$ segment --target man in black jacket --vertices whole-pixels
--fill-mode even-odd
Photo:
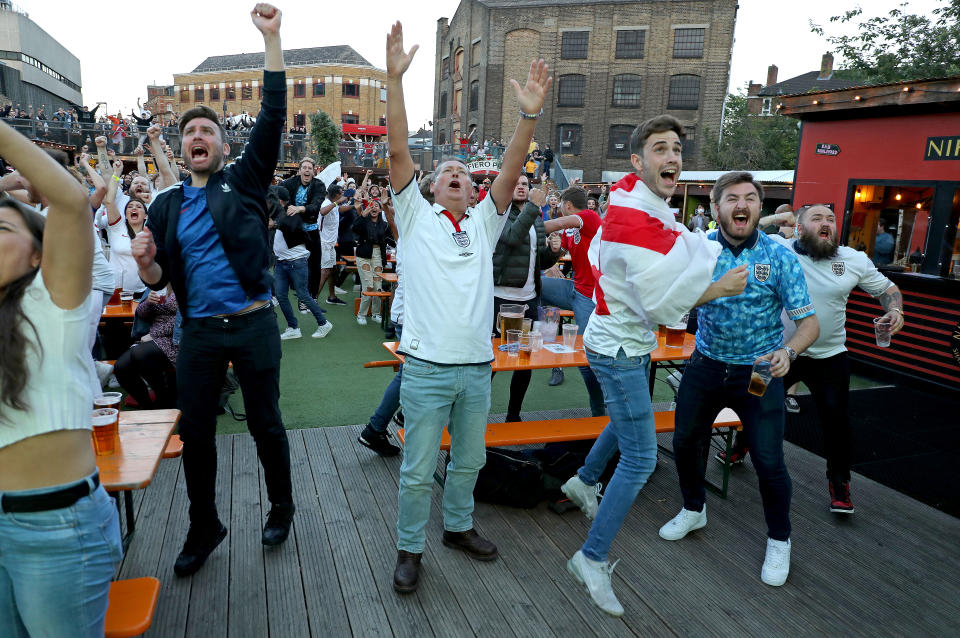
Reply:
[[[155,291],[172,282],[184,321],[177,365],[177,380],[181,412],[180,435],[184,443],[183,464],[190,506],[190,529],[173,571],[183,577],[197,571],[228,532],[217,516],[215,500],[216,465],[216,409],[228,362],[232,362],[243,392],[248,427],[255,440],[271,505],[261,541],[266,545],[276,545],[287,539],[294,511],[290,473],[289,446],[278,406],[281,347],[275,317],[271,305],[270,247],[267,242],[266,194],[273,177],[286,111],[286,85],[279,31],[281,12],[269,4],[259,3],[251,13],[252,20],[263,35],[266,48],[262,108],[243,154],[231,166],[224,168],[224,155],[230,151],[216,113],[207,106],[197,106],[184,113],[179,123],[183,157],[192,175],[182,184],[166,189],[154,199],[147,228],[135,238],[132,248],[142,280]]]
[[[280,183],[287,191],[291,198],[287,208],[287,214],[300,214],[303,220],[303,228],[307,235],[306,247],[310,252],[308,263],[308,281],[307,288],[311,296],[316,299],[319,294],[321,275],[321,251],[318,220],[319,211],[326,194],[326,187],[322,180],[315,179],[316,166],[312,158],[306,157],[301,160],[298,174]],[[306,306],[300,301],[300,312],[306,311]]]

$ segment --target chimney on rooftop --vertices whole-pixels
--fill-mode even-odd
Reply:
[[[775,65],[769,65],[768,70],[766,84],[765,86],[770,86],[777,83],[778,67]]]
[[[817,80],[830,80],[833,74],[833,67],[834,57],[829,51],[823,55],[822,59],[820,72]]]

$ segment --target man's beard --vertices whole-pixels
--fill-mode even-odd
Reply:
[[[833,234],[829,239],[821,239],[815,236],[812,241],[808,241],[808,237],[800,236],[797,240],[800,245],[802,250],[808,254],[814,260],[820,260],[827,259],[834,256],[837,251],[838,244]]]

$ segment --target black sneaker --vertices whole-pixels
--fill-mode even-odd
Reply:
[[[359,443],[372,450],[382,457],[389,457],[397,455],[400,451],[399,447],[389,442],[389,436],[385,433],[377,432],[368,424],[361,433],[358,439]]]
[[[227,528],[218,520],[212,532],[208,529],[192,524],[189,530],[183,548],[176,560],[174,567],[174,571],[177,576],[183,577],[191,575],[200,569],[214,549],[223,541],[227,534]]]
[[[404,416],[402,411],[398,411],[393,417],[393,421],[396,426],[400,428],[404,428]]]
[[[796,397],[792,395],[787,395],[784,401],[784,405],[787,412],[796,414],[800,412],[800,406],[798,401]]]
[[[346,306],[346,302],[336,297],[330,298],[329,297],[326,299],[326,303],[331,305]]]
[[[298,307],[300,314],[305,315],[309,313],[309,309],[303,301],[298,301]]]
[[[294,514],[296,509],[292,503],[284,505],[273,505],[269,511],[262,535],[262,544],[268,546],[274,546],[283,543],[288,537]]]
[[[549,386],[557,386],[563,383],[564,379],[564,374],[562,368],[553,368],[551,377],[548,383]]]

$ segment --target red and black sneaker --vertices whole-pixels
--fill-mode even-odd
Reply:
[[[851,514],[855,512],[850,496],[850,481],[829,481],[829,489],[831,501],[830,507],[830,511],[834,513]]]
[[[745,447],[744,448],[732,450],[730,456],[730,465],[742,465],[749,451],[749,448]],[[722,463],[726,462],[727,456],[726,451],[722,450],[715,455],[715,459]]]

